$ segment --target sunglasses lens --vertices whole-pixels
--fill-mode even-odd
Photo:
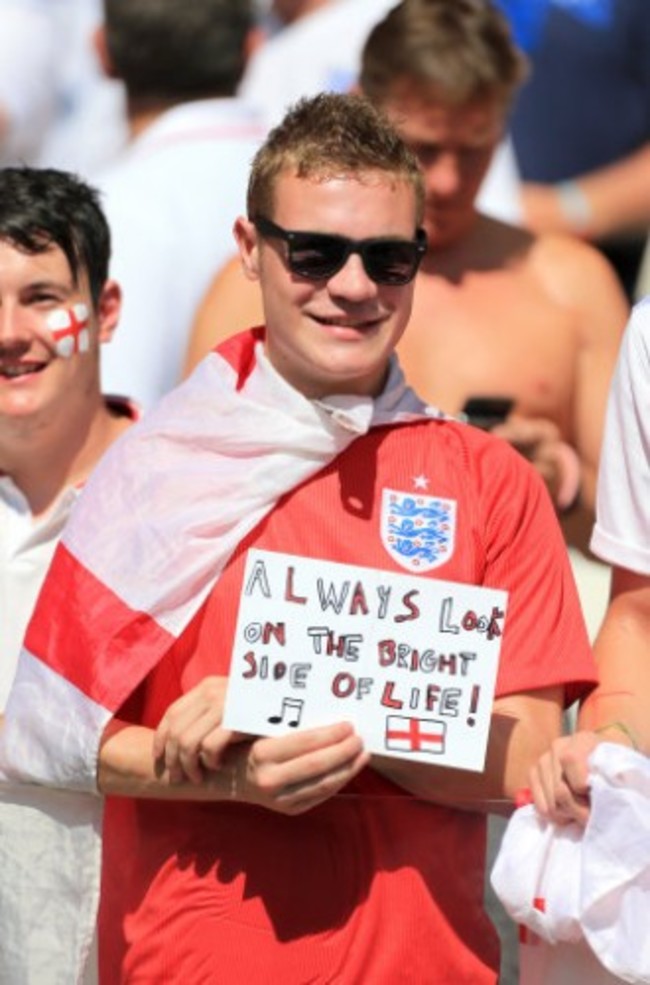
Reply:
[[[388,285],[404,285],[412,280],[417,270],[419,258],[418,247],[412,242],[395,240],[374,243],[366,245],[364,260],[368,274],[375,282]]]
[[[311,279],[325,279],[337,271],[343,264],[346,253],[346,245],[344,240],[324,235],[295,234],[290,244],[289,259],[291,269],[300,276]]]

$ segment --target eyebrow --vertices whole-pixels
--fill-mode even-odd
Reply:
[[[26,291],[54,290],[68,294],[72,294],[77,286],[72,278],[67,283],[59,280],[43,280],[31,281],[22,289]]]

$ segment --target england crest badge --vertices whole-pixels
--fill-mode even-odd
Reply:
[[[452,557],[455,545],[456,513],[456,501],[418,493],[407,493],[385,488],[383,492],[381,519],[381,537],[383,545],[394,560],[404,568],[414,573],[424,573],[442,565]]]

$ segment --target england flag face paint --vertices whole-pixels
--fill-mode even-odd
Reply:
[[[56,351],[59,356],[67,358],[79,353],[87,352],[89,348],[89,310],[86,304],[80,302],[75,304],[70,308],[57,308],[48,315],[46,322],[48,330],[54,339]]]

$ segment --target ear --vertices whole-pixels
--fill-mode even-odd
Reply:
[[[244,273],[249,280],[259,281],[259,248],[257,232],[253,223],[249,220],[241,216],[236,219],[233,228],[233,232],[239,251]]]
[[[113,280],[107,280],[102,289],[97,309],[98,331],[98,339],[100,343],[107,343],[111,341],[120,316],[122,304],[122,292],[118,283]]]
[[[94,29],[91,38],[92,46],[98,59],[102,71],[107,78],[114,79],[118,77],[115,70],[109,51],[105,27],[102,23]]]

